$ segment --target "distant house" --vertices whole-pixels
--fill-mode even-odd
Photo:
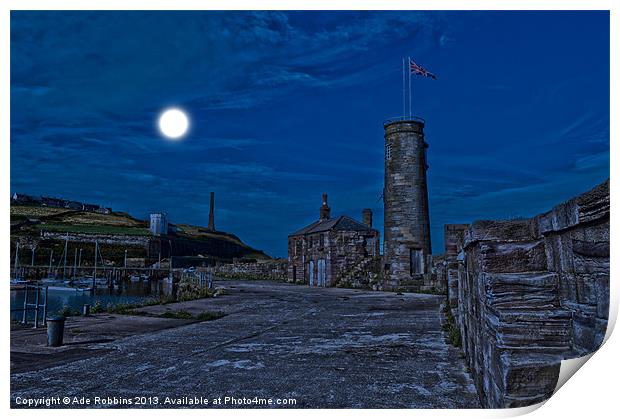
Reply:
[[[76,210],[80,210],[82,209],[82,205],[80,202],[74,201],[65,201],[65,203],[64,208]]]
[[[51,197],[36,197],[22,194],[14,193],[12,197],[12,203],[24,205],[40,205],[44,206],[69,209],[88,212],[94,212],[102,214],[110,214],[113,210],[110,208],[102,207],[96,204],[85,204],[81,202]]]
[[[311,286],[319,286],[326,287],[334,285],[339,278],[352,268],[367,259],[380,255],[379,240],[379,231],[372,228],[372,211],[368,209],[363,210],[363,223],[347,216],[342,216],[331,218],[330,208],[327,204],[327,194],[324,194],[319,218],[320,219],[288,236],[288,282],[303,282]]]
[[[51,207],[63,208],[65,207],[65,203],[66,201],[62,199],[50,197],[41,197],[41,205]]]
[[[82,211],[89,212],[96,212],[100,207],[99,205],[93,204],[82,204]]]
[[[33,196],[22,194],[14,193],[12,197],[12,200],[14,204],[28,205],[40,204],[41,203],[41,199],[42,198]]]
[[[164,235],[168,234],[168,219],[166,213],[151,213],[150,216],[150,230],[151,234],[156,235]]]

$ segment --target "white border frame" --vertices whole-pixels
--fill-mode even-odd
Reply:
[[[253,9],[266,10],[484,10],[610,10],[610,63],[611,115],[618,115],[618,55],[620,51],[619,15],[620,3],[616,0],[503,0],[434,0],[413,0],[355,1],[329,0],[299,1],[265,0],[258,2],[247,0],[213,0],[206,2],[187,0],[92,0],[87,2],[75,0],[59,0],[52,2],[48,0],[4,0],[1,6],[0,29],[1,61],[0,104],[1,160],[2,180],[0,187],[0,195],[5,197],[0,204],[3,221],[0,226],[4,240],[0,240],[0,263],[6,280],[10,277],[9,242],[6,238],[10,233],[9,221],[10,166],[10,10],[249,10]],[[535,413],[536,417],[558,416],[567,417],[608,417],[615,409],[617,390],[619,341],[617,334],[610,337],[618,312],[618,283],[612,279],[608,340],[581,371]],[[419,417],[499,417],[514,416],[536,410],[537,406],[531,408],[502,410],[308,410],[299,409],[292,413],[302,418],[318,414],[343,417],[374,418],[378,415],[391,415],[404,418]],[[29,409],[10,410],[9,352],[10,325],[7,321],[4,325],[2,344],[5,377],[2,381],[2,408],[12,416],[24,418],[43,414],[50,417],[107,416],[112,412],[99,410],[69,410],[33,411]],[[285,410],[185,410],[181,414],[176,408],[169,411],[153,410],[115,410],[113,415],[158,417],[179,414],[194,418],[202,418],[206,415],[231,418],[240,414],[267,419],[288,417],[292,412]],[[618,172],[614,140],[618,140],[618,124],[616,119],[610,117],[610,167],[613,174]],[[618,260],[618,220],[611,219],[612,274]],[[3,304],[8,313],[9,293],[0,293]],[[611,195],[618,197],[616,184],[611,182]]]

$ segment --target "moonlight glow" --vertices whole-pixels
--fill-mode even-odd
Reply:
[[[168,139],[177,140],[182,138],[186,134],[189,127],[189,119],[187,115],[183,110],[176,108],[168,108],[159,115],[158,126],[161,133]]]

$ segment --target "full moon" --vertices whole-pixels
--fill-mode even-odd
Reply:
[[[177,140],[182,138],[186,134],[189,127],[189,119],[186,113],[182,110],[178,108],[168,108],[161,113],[158,120],[159,131],[168,139]]]

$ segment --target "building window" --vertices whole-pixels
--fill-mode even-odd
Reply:
[[[413,275],[418,274],[422,274],[424,269],[422,249],[410,249],[410,274]]]
[[[308,247],[311,248],[313,247],[313,238],[311,235],[308,240]]]
[[[390,160],[391,158],[391,145],[388,143],[386,143],[385,150],[385,156],[386,160]]]

